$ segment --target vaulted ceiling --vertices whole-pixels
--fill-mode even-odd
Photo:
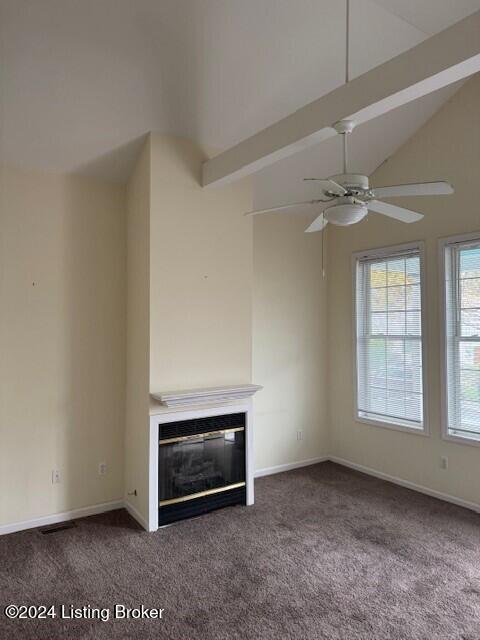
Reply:
[[[6,164],[51,171],[76,172],[118,181],[126,180],[145,134],[151,130],[190,136],[211,147],[225,149],[340,85],[344,80],[345,32],[345,2],[331,0],[0,0],[1,56],[1,158]],[[381,63],[480,8],[480,0],[351,0],[351,76],[357,75]],[[398,148],[448,97],[456,87],[450,87],[360,127],[352,139],[352,163],[367,174]],[[255,176],[255,203],[265,205],[309,194],[300,177],[307,174],[330,175],[341,168],[338,140],[333,139],[266,169]]]

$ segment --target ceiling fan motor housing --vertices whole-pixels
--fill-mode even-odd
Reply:
[[[368,177],[360,174],[340,174],[329,177],[329,179],[341,185],[348,191],[352,190],[367,191],[369,190],[369,182]]]

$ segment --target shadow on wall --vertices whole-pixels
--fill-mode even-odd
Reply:
[[[65,341],[63,369],[68,379],[65,386],[65,428],[58,434],[57,447],[61,448],[66,472],[63,489],[65,503],[71,505],[89,505],[122,498],[123,489],[123,454],[125,359],[125,220],[123,208],[123,189],[114,190],[113,199],[116,206],[112,206],[112,191],[106,184],[88,185],[86,192],[83,178],[68,180],[64,192],[65,210],[70,213],[66,218],[64,230],[62,263],[57,266],[63,269],[63,281]],[[104,477],[99,474],[99,465],[104,462],[108,467]]]
[[[88,162],[81,165],[74,170],[74,174],[85,176],[92,176],[114,182],[125,182],[132,173],[140,153],[148,137],[148,132],[145,133],[111,149],[93,159]]]

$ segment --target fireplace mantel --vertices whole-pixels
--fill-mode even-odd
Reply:
[[[259,385],[251,384],[245,384],[241,385],[233,385],[217,387],[201,388],[185,390],[151,393],[152,397],[159,402],[161,406],[169,408],[216,404],[227,402],[233,402],[253,396],[259,390],[263,388]]]

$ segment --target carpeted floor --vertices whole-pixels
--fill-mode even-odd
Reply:
[[[318,465],[256,480],[256,506],[228,508],[148,534],[140,530],[123,510],[79,520],[76,528],[45,536],[34,530],[5,536],[0,539],[0,639],[34,640],[126,638],[191,640],[230,639],[267,640],[271,639],[420,640],[480,640],[480,515],[328,463]],[[118,604],[164,608],[163,620],[7,620],[2,610],[9,603],[109,607]]]

